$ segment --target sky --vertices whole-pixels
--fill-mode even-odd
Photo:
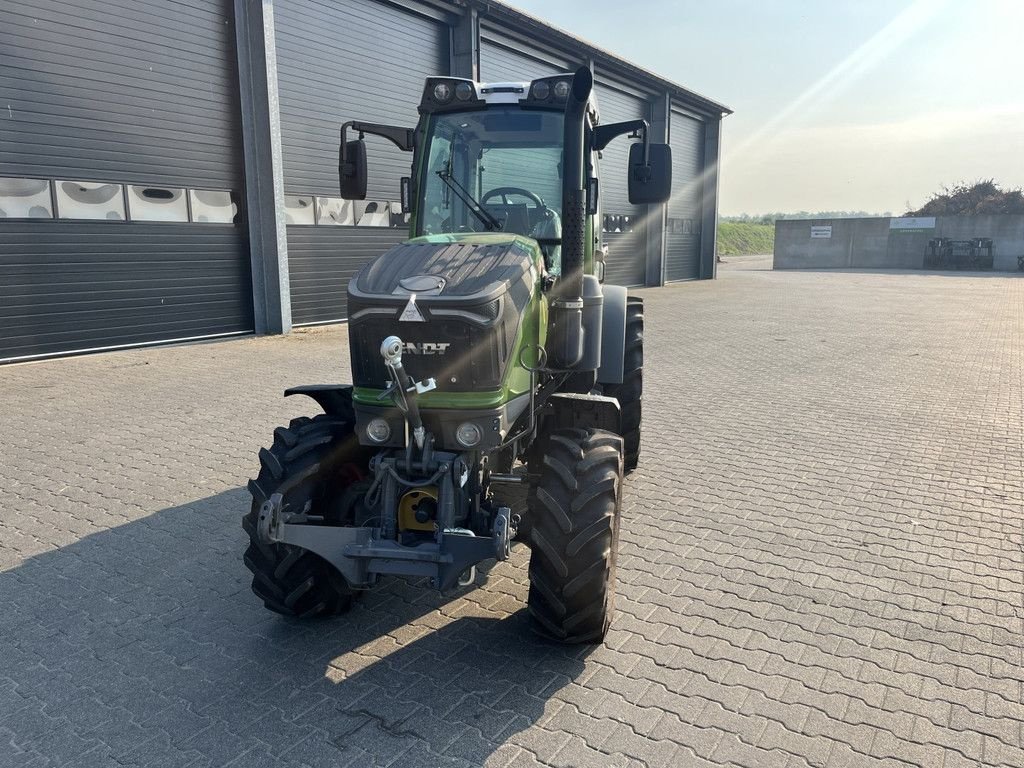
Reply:
[[[608,0],[505,0],[512,5],[735,110],[723,123],[720,214],[847,210],[901,213],[920,206],[946,184],[992,178],[1005,187],[1024,186],[1024,0],[647,0],[631,3]]]

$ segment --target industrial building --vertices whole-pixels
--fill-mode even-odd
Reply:
[[[349,119],[414,126],[425,77],[442,73],[484,81],[523,81],[588,65],[594,70],[602,122],[647,118],[653,140],[672,144],[675,195],[667,205],[632,207],[626,198],[626,140],[609,145],[602,160],[603,239],[609,250],[607,281],[632,287],[714,277],[720,124],[729,109],[503,4],[472,0],[2,0],[0,18],[0,362],[128,346],[253,333],[282,333],[296,326],[344,320],[348,279],[360,265],[408,235],[399,203],[399,178],[409,174],[409,157],[383,141],[371,139],[369,200],[353,203],[338,198],[338,127]]]

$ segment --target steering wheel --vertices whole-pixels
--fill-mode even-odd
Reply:
[[[509,205],[508,200],[508,195],[518,195],[529,199],[540,211],[544,211],[547,207],[539,196],[525,189],[511,186],[497,187],[490,190],[483,195],[480,201],[480,205],[486,205],[491,198],[501,196],[503,205]]]

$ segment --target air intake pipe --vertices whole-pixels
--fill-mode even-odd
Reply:
[[[593,75],[587,67],[581,67],[574,75],[564,112],[562,204],[561,272],[553,291],[553,298],[550,306],[547,351],[549,369],[568,370],[575,368],[584,356],[583,295],[583,271],[585,250],[586,192],[584,183],[585,121],[587,106],[593,85]]]

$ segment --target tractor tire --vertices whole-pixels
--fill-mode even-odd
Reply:
[[[528,605],[537,633],[563,643],[601,643],[613,617],[620,515],[620,497],[623,475],[622,438],[614,433],[593,429],[564,429],[555,431],[540,440],[531,462],[531,474],[538,476],[529,493],[529,542],[531,549]]]
[[[619,401],[621,412],[621,433],[625,444],[624,461],[624,468],[627,473],[631,472],[638,466],[640,447],[642,416],[644,314],[643,300],[641,297],[627,296],[624,362],[624,375],[622,384],[606,384],[603,388],[603,394],[615,398]]]
[[[342,504],[345,489],[366,469],[365,456],[350,421],[332,415],[322,414],[312,418],[300,417],[275,430],[273,446],[258,453],[261,467],[257,478],[247,484],[253,500],[251,510],[243,519],[243,528],[250,538],[243,560],[253,575],[252,589],[268,609],[286,616],[304,618],[342,613],[351,606],[354,595],[343,576],[330,564],[316,554],[295,546],[263,541],[258,534],[257,522],[261,505],[275,493],[283,494],[282,506],[289,512],[323,516],[327,523],[344,524]]]

